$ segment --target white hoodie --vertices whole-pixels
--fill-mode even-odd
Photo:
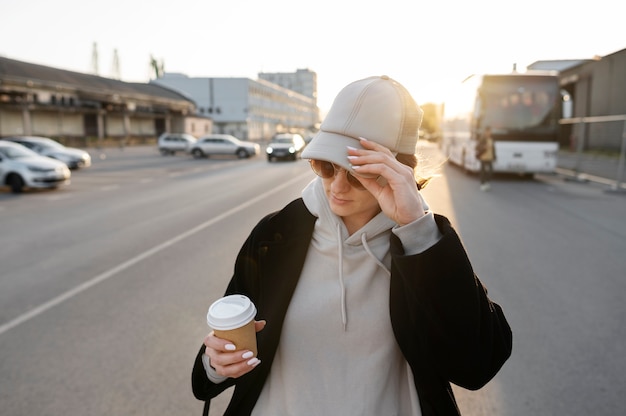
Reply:
[[[421,415],[411,371],[398,347],[393,334],[389,315],[390,237],[392,230],[401,240],[407,254],[416,254],[435,244],[440,235],[431,212],[413,223],[400,227],[381,212],[350,237],[341,219],[331,211],[320,179],[316,178],[301,193],[306,206],[317,218],[311,242],[300,278],[286,315],[280,341],[271,370],[253,412],[252,416],[323,415]]]

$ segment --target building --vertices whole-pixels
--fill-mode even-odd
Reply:
[[[199,135],[211,132],[212,124],[211,118],[197,116],[195,103],[183,94],[158,84],[129,83],[97,76],[58,69],[0,57],[0,136],[15,135],[41,135],[57,139],[65,143],[75,142],[83,146],[101,143],[105,140],[124,141],[141,141],[153,139],[164,131],[183,132]]]
[[[309,80],[306,84],[307,95],[263,79],[233,78],[191,77],[177,73],[167,73],[152,82],[176,90],[192,99],[197,105],[196,114],[200,116],[210,116],[215,124],[212,132],[230,134],[245,140],[260,141],[269,140],[275,133],[288,132],[300,133],[305,136],[319,125],[319,110],[317,106],[316,93],[315,74],[308,70],[306,73]],[[304,81],[299,87],[305,88]]]
[[[626,48],[605,56],[575,61],[538,61],[529,66],[528,69],[548,69],[558,71],[561,86],[566,93],[567,98],[573,103],[571,113],[564,116],[568,118],[618,116],[626,116]],[[561,145],[572,149],[578,146],[579,139],[583,137],[582,149],[619,151],[626,138],[621,139],[626,132],[626,120],[588,122],[583,125],[567,124],[562,125]]]
[[[266,73],[262,72],[258,74],[259,79],[263,79],[272,83],[315,99],[315,103],[317,106],[317,74],[309,69],[297,69],[295,73]]]

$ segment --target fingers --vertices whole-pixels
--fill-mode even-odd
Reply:
[[[415,181],[413,170],[412,168],[397,161],[394,154],[387,148],[377,143],[360,137],[360,143],[364,149],[359,149],[351,147],[348,148],[348,158],[352,166],[357,173],[370,174],[381,176],[385,178],[388,182],[393,182],[397,184],[401,181],[412,185]]]
[[[237,378],[249,372],[262,362],[249,350],[237,350],[237,348],[231,341],[216,337],[212,330],[204,339],[205,353],[210,359],[211,366],[215,369],[216,373],[222,376]],[[266,320],[255,321],[255,328],[257,332],[261,331],[266,325]]]
[[[262,321],[255,321],[255,330],[256,332],[260,332],[265,326],[266,325],[266,321],[264,320],[260,320]]]
[[[209,356],[211,365],[215,370],[218,375],[234,378],[240,377],[245,374],[253,370],[253,369],[262,362],[256,357],[254,357],[252,351],[240,351],[228,353],[216,353],[207,349],[207,355]]]
[[[211,365],[215,370],[218,375],[234,378],[240,377],[253,369],[260,364],[260,360],[256,357],[252,351],[246,350],[236,350],[236,347],[229,341],[216,337],[212,331],[205,339],[204,343],[206,347],[205,354],[209,356]]]
[[[365,149],[374,150],[378,152],[386,153],[391,156],[393,156],[393,153],[387,148],[376,142],[367,140],[367,139],[363,137],[359,137],[360,143]]]

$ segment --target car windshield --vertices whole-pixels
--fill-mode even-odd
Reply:
[[[19,146],[0,146],[0,152],[8,158],[11,159],[16,159],[28,157],[37,156],[35,152],[27,148]]]
[[[63,145],[55,141],[51,140],[44,140],[35,142],[38,145],[46,149],[61,150],[65,148]]]
[[[278,143],[284,143],[293,144],[293,139],[289,138],[275,138],[273,141],[273,142]]]

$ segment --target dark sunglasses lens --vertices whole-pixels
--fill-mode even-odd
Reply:
[[[324,161],[316,160],[311,160],[311,164],[312,168],[317,175],[323,178],[330,178],[334,176],[334,168],[332,163]]]
[[[323,178],[329,178],[334,177],[335,173],[335,169],[332,163],[324,161],[319,161],[320,167],[320,171]]]
[[[358,189],[364,189],[364,187],[357,178],[355,178],[352,174],[348,172],[347,175],[347,179],[348,181],[351,185],[352,186]]]
[[[310,162],[312,168],[317,175],[325,179],[334,178],[337,168],[330,162],[312,159]],[[360,189],[364,189],[363,185],[350,173],[346,171],[346,177],[351,186]]]

